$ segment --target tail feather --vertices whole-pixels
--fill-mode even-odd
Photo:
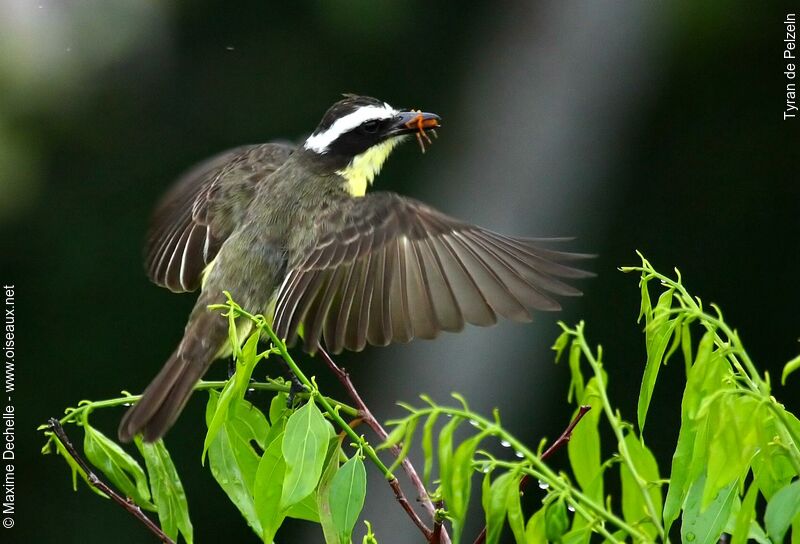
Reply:
[[[189,398],[197,381],[202,377],[219,352],[227,337],[227,322],[218,315],[207,312],[202,312],[190,321],[180,344],[159,373],[145,390],[140,400],[126,412],[120,424],[118,431],[119,440],[127,443],[137,434],[141,433],[146,442],[151,442],[159,439],[168,431],[178,417]]]

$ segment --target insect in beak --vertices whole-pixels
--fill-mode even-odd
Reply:
[[[432,133],[434,138],[438,138],[435,128],[439,126],[439,122],[437,118],[426,116],[419,110],[411,110],[418,114],[405,123],[405,127],[410,130],[414,130],[416,138],[423,154],[426,150],[426,142],[429,146],[433,142],[428,135],[428,131]]]

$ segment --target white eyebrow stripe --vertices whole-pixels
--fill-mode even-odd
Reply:
[[[305,142],[304,147],[319,153],[323,153],[327,152],[329,145],[343,134],[359,126],[366,121],[388,119],[396,116],[399,112],[387,104],[383,106],[363,106],[351,113],[338,119],[325,131],[311,136]]]

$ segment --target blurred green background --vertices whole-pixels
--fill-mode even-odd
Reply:
[[[280,138],[301,141],[342,91],[375,95],[394,104],[440,113],[446,126],[424,158],[412,144],[398,151],[376,184],[423,199],[444,211],[513,235],[576,236],[569,249],[599,253],[582,299],[566,301],[562,314],[539,315],[532,325],[508,325],[342,357],[381,420],[397,415],[396,400],[412,401],[423,391],[441,400],[459,390],[481,411],[499,406],[508,425],[532,444],[558,434],[569,418],[566,368],[553,366],[549,345],[557,334],[556,320],[586,319],[589,338],[604,345],[613,398],[631,420],[644,360],[643,338],[635,321],[638,310],[637,278],[621,274],[615,267],[638,262],[634,250],[641,249],[662,272],[678,265],[691,292],[720,305],[730,323],[739,330],[754,360],[776,378],[783,363],[798,353],[800,252],[800,186],[798,172],[798,120],[784,122],[783,19],[789,4],[738,2],[617,3],[612,1],[426,2],[279,2],[8,0],[0,3],[0,279],[17,286],[17,527],[0,532],[3,542],[149,543],[146,531],[119,508],[81,487],[74,494],[63,460],[38,455],[43,440],[34,427],[84,398],[110,398],[123,388],[137,393],[146,385],[179,340],[193,295],[177,296],[148,283],[141,262],[141,246],[151,208],[173,179],[192,164],[228,147]],[[198,395],[167,439],[186,486],[198,542],[257,542],[200,462],[205,395]],[[646,437],[666,472],[677,430],[681,365],[670,366],[657,386]],[[419,537],[373,469],[366,511],[382,543],[417,542]],[[321,542],[319,532],[295,521],[279,537],[282,542]],[[96,425],[112,436],[122,411],[96,415]],[[316,361],[305,362],[331,392],[340,393]],[[776,394],[796,411],[800,406],[792,391],[778,387]]]

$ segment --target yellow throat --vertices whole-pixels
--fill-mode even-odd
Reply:
[[[359,155],[355,156],[348,166],[336,172],[345,179],[345,189],[353,196],[362,198],[365,194],[368,186],[372,184],[374,179],[380,171],[386,160],[394,148],[403,138],[403,136],[396,136],[372,147]]]

